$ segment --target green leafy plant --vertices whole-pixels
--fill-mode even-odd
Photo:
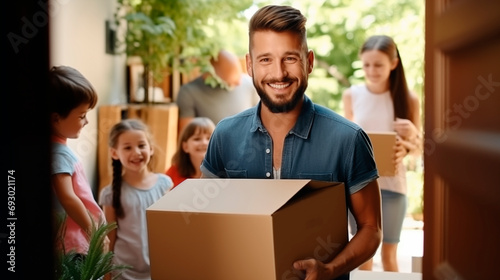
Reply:
[[[127,25],[123,38],[118,38],[117,46],[130,57],[136,56],[141,58],[145,70],[144,81],[144,87],[147,92],[152,78],[157,82],[161,81],[165,75],[178,71],[182,73],[190,73],[194,68],[199,68],[203,71],[211,71],[210,59],[216,56],[221,47],[221,36],[218,23],[223,22],[229,23],[239,19],[244,20],[243,11],[252,5],[252,0],[229,1],[221,0],[192,0],[188,1],[182,0],[118,0],[115,18],[117,26]]]
[[[110,251],[106,252],[104,246],[104,241],[108,233],[116,228],[116,223],[108,224],[102,223],[98,226],[90,233],[88,253],[83,257],[74,250],[65,253],[63,238],[65,231],[64,222],[66,215],[57,224],[58,228],[57,230],[56,243],[60,242],[62,246],[56,253],[55,272],[56,279],[63,280],[91,280],[102,279],[106,274],[117,271],[119,272],[113,279],[117,278],[122,270],[130,268],[130,266],[113,264],[112,260],[114,253]]]

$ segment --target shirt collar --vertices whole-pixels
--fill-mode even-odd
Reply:
[[[315,111],[313,102],[304,94],[304,100],[301,112],[297,121],[297,122],[290,132],[301,138],[306,139],[308,138],[312,125],[314,117],[314,111]],[[261,101],[259,101],[258,105],[253,108],[255,108],[253,122],[252,120],[252,125],[250,131],[254,132],[258,130],[267,131],[263,125],[260,116],[261,105],[262,107]]]
[[[258,130],[265,131],[267,131],[266,130],[262,124],[262,122],[260,118],[260,114],[261,106],[262,101],[259,101],[257,106],[254,106],[254,114],[252,122],[252,125],[250,129],[250,132],[254,132]]]

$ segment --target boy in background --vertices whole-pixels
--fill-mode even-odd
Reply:
[[[67,138],[74,139],[78,138],[83,127],[89,123],[86,116],[89,111],[95,107],[98,97],[91,83],[76,69],[66,66],[53,67],[49,72],[49,97],[52,151],[51,176],[52,185],[56,200],[60,206],[58,210],[66,215],[61,226],[63,236],[60,236],[63,248],[65,252],[75,251],[80,258],[84,258],[87,253],[89,244],[89,237],[94,228],[105,221],[103,212],[95,200],[81,162],[74,153],[67,145]],[[104,244],[105,252],[110,240],[106,237]],[[55,240],[58,245],[59,240]]]

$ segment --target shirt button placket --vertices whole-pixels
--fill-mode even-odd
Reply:
[[[265,151],[268,156],[269,156],[269,155],[271,151],[268,147]],[[270,172],[266,172],[266,178],[270,178],[271,174]]]

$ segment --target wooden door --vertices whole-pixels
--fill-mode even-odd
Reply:
[[[449,1],[443,0],[426,0],[425,102],[424,187],[424,236],[423,279],[496,279],[500,273],[500,152],[500,1],[474,0]]]

